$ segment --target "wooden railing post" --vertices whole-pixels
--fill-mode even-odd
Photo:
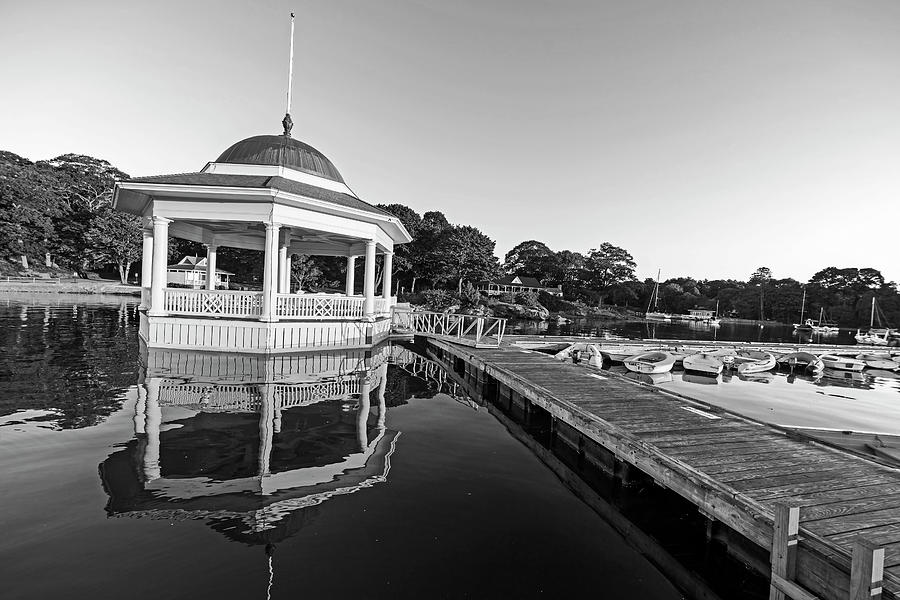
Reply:
[[[850,589],[850,600],[880,600],[882,596],[882,584],[885,549],[859,536],[854,543],[852,554]]]
[[[799,507],[776,502],[773,526],[773,538],[770,558],[771,568],[771,578],[769,600],[785,600],[786,596],[782,589],[782,582],[792,582],[795,575],[799,525]]]

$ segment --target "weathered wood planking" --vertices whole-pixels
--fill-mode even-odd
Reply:
[[[676,492],[695,503],[701,511],[725,523],[767,550],[771,545],[774,502],[801,505],[802,550],[798,556],[798,581],[824,598],[845,598],[849,588],[850,549],[856,536],[861,534],[886,547],[885,584],[886,597],[896,597],[900,590],[900,472],[853,455],[788,435],[783,431],[731,413],[582,366],[554,361],[549,355],[505,347],[486,350],[456,347],[441,343],[437,346],[459,357],[542,408]]]

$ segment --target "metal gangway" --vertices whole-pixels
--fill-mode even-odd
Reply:
[[[499,347],[504,334],[507,320],[503,318],[461,314],[413,310],[400,310],[395,308],[392,314],[393,330],[397,333],[406,333],[435,338],[463,345],[481,348]]]

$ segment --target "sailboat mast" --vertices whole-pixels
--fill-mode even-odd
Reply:
[[[658,294],[659,282],[661,271],[661,269],[658,269],[658,273],[656,281],[655,289],[654,306],[654,312],[658,311],[657,310],[658,304]],[[874,301],[874,296],[873,298],[873,303]]]
[[[804,312],[805,306],[806,290],[804,287],[801,305],[800,322],[802,325],[803,321]]]
[[[873,295],[871,308],[870,321],[870,329],[872,328],[874,323],[875,307],[875,296]]]
[[[714,319],[718,317],[719,299],[717,297],[716,303]]]

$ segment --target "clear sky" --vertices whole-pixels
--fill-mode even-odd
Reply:
[[[441,210],[451,222],[475,225],[496,241],[499,257],[520,241],[537,238],[552,248],[585,252],[607,240],[632,252],[641,278],[656,275],[746,279],[758,266],[770,266],[775,276],[804,280],[823,267],[871,266],[900,282],[897,240],[900,219],[900,3],[895,0],[681,0],[559,1],[489,0],[169,1],[85,0],[62,2],[0,0],[0,147],[36,161],[69,152],[97,155],[133,176],[196,171],[237,140],[261,133],[279,133],[285,100],[290,10],[297,12],[293,135],[319,149],[334,162],[352,188],[370,203],[403,203],[418,211]]]

